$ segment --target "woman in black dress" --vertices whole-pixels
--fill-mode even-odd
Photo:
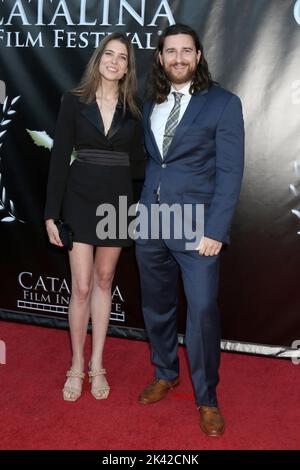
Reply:
[[[70,225],[74,234],[73,248],[69,253],[72,281],[72,292],[69,308],[69,320],[72,348],[72,363],[63,390],[63,398],[68,401],[74,401],[80,398],[84,376],[84,346],[89,318],[91,315],[92,325],[92,353],[89,365],[89,378],[92,383],[91,392],[96,399],[106,399],[110,391],[103,366],[103,351],[111,309],[111,287],[117,263],[122,247],[131,245],[130,237],[118,237],[118,226],[116,235],[106,239],[98,232],[97,225],[101,219],[96,213],[98,205],[105,203],[112,204],[116,211],[116,220],[119,220],[118,206],[119,196],[127,196],[128,208],[132,202],[132,180],[143,165],[144,155],[142,143],[142,126],[139,109],[135,100],[136,84],[135,65],[133,49],[127,37],[121,34],[115,33],[104,39],[91,57],[80,85],[75,90],[64,94],[56,126],[49,173],[45,214],[46,226],[50,242],[58,246],[62,246],[55,220],[61,218]],[[74,147],[76,152],[76,160],[70,165],[70,158]]]

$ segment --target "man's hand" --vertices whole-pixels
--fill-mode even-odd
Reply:
[[[222,247],[222,242],[211,239],[206,237],[202,237],[201,241],[198,248],[199,254],[199,255],[210,256],[214,256],[218,255]]]

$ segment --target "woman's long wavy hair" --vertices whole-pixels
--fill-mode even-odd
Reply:
[[[120,33],[113,33],[103,39],[98,47],[92,55],[87,65],[82,78],[78,86],[72,90],[76,95],[80,96],[83,102],[90,103],[95,100],[96,91],[101,81],[101,77],[99,71],[99,65],[104,52],[110,41],[115,40],[119,41],[126,46],[128,57],[128,68],[127,72],[121,80],[119,80],[119,98],[123,104],[125,113],[127,107],[136,117],[140,117],[140,111],[136,101],[137,88],[136,69],[134,52],[133,47],[129,39],[124,35]]]
[[[201,57],[196,69],[196,71],[191,83],[190,92],[191,94],[195,94],[198,92],[208,88],[214,83],[211,77],[209,70],[208,65],[203,53],[203,46],[200,41],[196,32],[188,26],[183,24],[175,24],[165,29],[159,39],[158,45],[154,53],[154,60],[150,75],[148,91],[148,95],[151,100],[158,104],[164,102],[170,92],[171,84],[163,69],[159,59],[159,55],[163,50],[166,37],[181,34],[186,34],[192,36],[197,52],[201,50]]]

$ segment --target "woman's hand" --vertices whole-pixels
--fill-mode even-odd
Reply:
[[[63,245],[60,239],[58,229],[56,225],[55,224],[53,219],[49,219],[47,220],[46,221],[46,228],[48,235],[50,243],[60,247],[63,247]]]

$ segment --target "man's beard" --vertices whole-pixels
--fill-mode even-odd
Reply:
[[[173,73],[173,66],[167,69],[165,67],[164,70],[165,74],[170,82],[175,84],[178,85],[192,81],[196,73],[196,66],[191,66],[191,64],[184,75],[177,75]]]

